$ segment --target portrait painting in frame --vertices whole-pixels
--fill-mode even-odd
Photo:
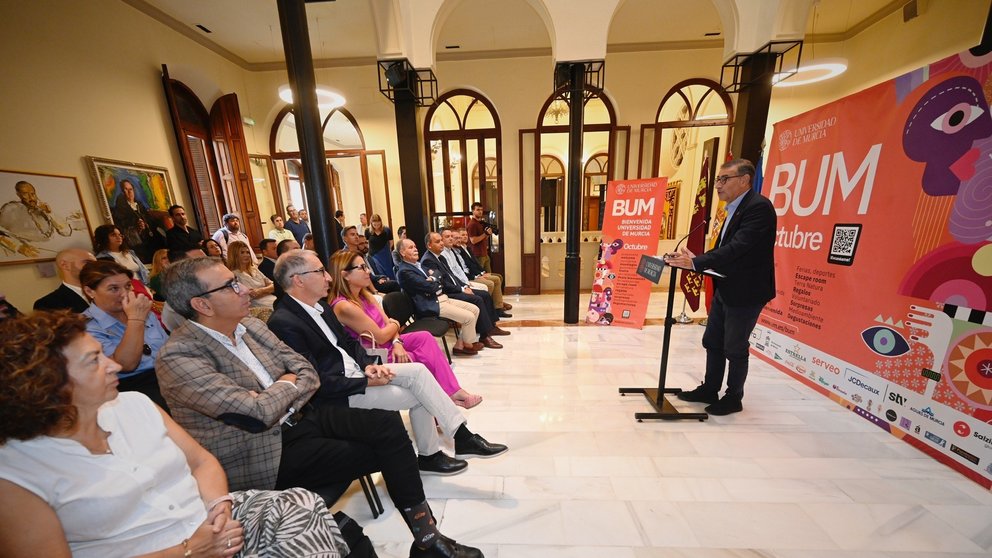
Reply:
[[[165,247],[165,233],[172,225],[167,209],[176,202],[167,168],[162,167],[86,156],[92,179],[98,194],[105,221],[117,226],[124,237],[127,245],[145,264],[150,263],[155,250]]]
[[[92,242],[88,220],[76,177],[41,173],[0,170],[0,265],[18,264],[53,260],[59,251],[69,248],[92,249]]]

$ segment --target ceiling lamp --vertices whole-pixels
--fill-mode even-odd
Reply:
[[[316,89],[317,100],[319,108],[330,110],[341,107],[345,105],[345,98],[340,94],[319,86]],[[278,92],[280,99],[289,104],[293,104],[292,88],[288,85],[281,85]]]
[[[555,124],[559,124],[561,119],[568,116],[569,108],[567,103],[559,97],[553,101],[549,106],[546,112],[546,116],[553,118]]]
[[[778,87],[791,87],[809,84],[827,80],[835,77],[846,71],[847,67],[847,60],[838,58],[836,59],[824,59],[805,65],[799,67],[791,77],[780,74],[776,74],[773,78],[773,86]]]

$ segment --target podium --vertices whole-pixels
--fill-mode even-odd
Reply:
[[[674,301],[677,275],[676,268],[672,268],[664,324],[663,341],[658,386],[641,388],[619,388],[620,395],[625,396],[629,394],[643,394],[656,412],[639,412],[634,414],[634,418],[639,422],[648,419],[675,420],[693,420],[704,421],[708,418],[708,414],[704,412],[680,412],[664,397],[669,394],[677,394],[681,392],[681,388],[666,388],[666,381],[670,344],[671,333],[673,326],[676,321],[673,317]],[[666,264],[663,259],[653,256],[643,255],[638,265],[637,274],[657,284],[660,280]]]

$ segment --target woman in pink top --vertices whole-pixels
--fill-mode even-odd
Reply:
[[[418,362],[424,364],[456,405],[470,409],[483,401],[481,396],[471,394],[461,388],[443,352],[429,332],[422,331],[400,334],[401,326],[395,319],[387,318],[372,293],[370,270],[363,257],[355,252],[342,251],[331,255],[327,271],[331,278],[329,299],[335,315],[349,334],[362,342],[364,346],[370,347],[372,342],[366,337],[361,337],[361,333],[370,332],[375,340],[376,345],[388,349],[389,362]]]

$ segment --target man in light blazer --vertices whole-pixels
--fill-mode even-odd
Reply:
[[[186,319],[160,351],[156,367],[162,391],[178,423],[220,460],[233,490],[300,487],[316,489],[381,470],[392,499],[415,536],[410,556],[424,557],[447,556],[482,557],[477,549],[460,545],[438,533],[425,497],[413,447],[397,412],[308,404],[319,385],[318,375],[308,361],[277,339],[261,321],[248,317],[249,293],[218,258],[201,258],[180,261],[167,269],[164,282],[167,300]]]
[[[673,266],[702,271],[710,269],[722,275],[714,279],[714,296],[702,342],[707,355],[704,382],[694,390],[681,392],[677,396],[684,401],[710,403],[704,410],[711,415],[725,415],[741,411],[749,356],[749,338],[764,305],[775,297],[774,252],[777,217],[771,201],[751,189],[756,167],[749,161],[738,158],[722,165],[716,180],[716,190],[721,200],[727,202],[727,217],[721,230],[720,239],[716,248],[698,256],[683,247],[679,253],[665,255],[666,262]],[[727,390],[721,399],[718,394],[722,387],[726,370]]]

